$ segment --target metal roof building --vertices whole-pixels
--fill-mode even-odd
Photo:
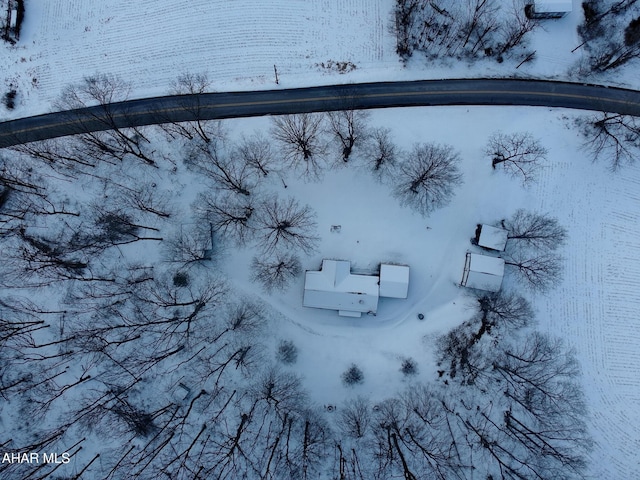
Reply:
[[[495,292],[500,290],[504,273],[505,261],[501,258],[467,252],[461,285],[471,288]]]

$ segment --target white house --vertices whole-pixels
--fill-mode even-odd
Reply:
[[[503,229],[484,224],[479,224],[476,230],[475,242],[480,246],[489,249],[500,251],[504,251],[505,249],[508,237],[508,231]]]
[[[340,316],[360,317],[362,313],[376,314],[379,297],[406,298],[408,290],[409,266],[381,264],[380,276],[372,275],[359,275],[350,273],[350,261],[332,260],[323,259],[320,271],[306,271],[303,299],[303,306],[324,309],[337,310]]]
[[[378,284],[379,278],[375,276],[350,274],[350,261],[339,261],[324,259],[320,271],[306,271],[303,301],[303,306],[326,309],[337,310],[339,315],[343,316],[360,317],[362,313],[376,313],[378,304],[379,290]]]
[[[380,270],[379,293],[380,297],[399,298],[406,299],[408,294],[409,276],[409,267],[404,265],[399,265],[381,264]]]
[[[504,273],[505,261],[500,258],[467,252],[461,285],[471,288],[495,292],[500,290]]]
[[[542,19],[551,18],[561,18],[563,17],[572,11],[572,0],[544,0],[546,1],[537,0],[527,5],[525,10],[530,18]]]

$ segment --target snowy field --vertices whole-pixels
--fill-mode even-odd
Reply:
[[[536,59],[515,69],[520,60],[508,60],[501,64],[489,59],[470,65],[465,62],[426,62],[417,55],[404,68],[395,53],[395,39],[389,28],[394,0],[275,0],[267,2],[259,0],[230,1],[226,0],[159,1],[155,0],[94,2],[90,3],[79,0],[28,2],[20,43],[13,47],[0,46],[5,66],[2,79],[5,86],[17,86],[21,96],[14,111],[0,110],[0,119],[47,112],[65,85],[79,81],[85,76],[107,71],[132,83],[132,98],[165,94],[179,74],[209,72],[213,90],[241,90],[281,88],[362,81],[490,76],[508,76],[571,79],[569,73],[582,57],[582,49],[573,50],[581,43],[575,29],[582,16],[578,9],[561,20],[545,23],[530,35],[530,49],[536,51]],[[593,80],[618,85],[637,85],[636,76],[617,73]],[[328,62],[350,62],[357,68],[349,73],[338,73],[335,68],[327,68]],[[275,84],[274,65],[278,68],[279,85]]]
[[[398,206],[396,200],[364,173],[352,169],[328,171],[322,183],[290,183],[286,193],[308,202],[316,211],[321,243],[317,255],[304,260],[303,268],[317,269],[322,257],[351,259],[355,267],[366,271],[381,260],[410,264],[411,282],[408,300],[381,299],[378,317],[353,320],[338,318],[334,313],[301,308],[302,278],[285,294],[261,295],[278,314],[276,337],[289,338],[302,345],[295,371],[304,376],[304,384],[318,404],[335,404],[356,393],[379,399],[405,384],[398,370],[404,356],[417,357],[421,376],[435,379],[435,366],[430,356],[431,340],[468,316],[468,302],[455,284],[460,281],[464,258],[476,222],[495,222],[520,207],[551,213],[568,229],[569,240],[562,253],[566,259],[563,285],[546,295],[532,295],[540,328],[566,339],[580,358],[590,409],[590,427],[596,442],[590,471],[593,479],[631,479],[640,471],[640,378],[637,374],[640,352],[640,168],[635,165],[612,175],[603,163],[591,164],[573,121],[579,114],[563,110],[475,107],[467,108],[421,108],[372,112],[371,124],[392,128],[395,141],[407,149],[413,142],[436,141],[453,145],[461,154],[465,181],[451,204],[425,219]],[[80,0],[27,1],[27,14],[20,43],[14,47],[2,46],[4,86],[17,85],[22,95],[15,111],[0,110],[0,120],[48,111],[64,86],[98,72],[111,72],[133,83],[132,98],[163,94],[179,73],[208,71],[214,90],[261,89],[376,80],[487,76],[520,76],[565,78],[581,54],[575,28],[580,19],[579,11],[535,31],[531,39],[537,60],[519,67],[484,62],[471,66],[458,64],[427,66],[414,57],[404,69],[394,52],[395,42],[388,29],[393,0],[295,0],[135,1],[84,2]],[[530,131],[549,149],[549,159],[536,184],[524,191],[518,182],[493,172],[482,152],[488,135],[496,131]],[[251,251],[228,252],[225,267],[239,289],[254,292],[257,288],[247,279]],[[361,364],[367,381],[353,391],[344,389],[339,376],[351,361]],[[232,135],[270,127],[266,118],[228,121]],[[625,70],[622,75],[607,77],[607,83],[639,86],[634,70]],[[354,63],[355,71],[343,75],[319,66],[330,61]],[[331,225],[341,225],[341,233],[329,233]],[[281,83],[275,86],[274,63]],[[416,319],[418,312],[427,316],[422,323]]]

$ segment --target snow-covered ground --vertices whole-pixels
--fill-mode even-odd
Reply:
[[[507,60],[501,65],[490,59],[472,64],[453,61],[427,63],[417,55],[404,67],[395,53],[395,38],[390,32],[394,0],[276,0],[267,2],[259,0],[230,1],[226,0],[155,0],[92,2],[78,0],[28,1],[20,42],[14,47],[1,46],[4,85],[17,87],[19,94],[15,111],[0,110],[0,120],[47,112],[64,86],[80,81],[84,76],[105,72],[115,74],[132,83],[132,98],[165,94],[178,74],[208,72],[214,90],[239,90],[279,88],[363,81],[490,76],[540,77],[570,79],[570,72],[583,55],[579,37],[575,29],[581,18],[577,0],[573,13],[563,19],[544,23],[530,37],[530,48],[536,52],[536,59],[515,69],[520,60]],[[590,80],[619,85],[637,85],[636,75],[616,72],[608,77]],[[326,67],[331,62],[352,62],[356,69],[343,74]],[[274,64],[278,70],[279,86],[275,84]]]
[[[363,269],[383,260],[411,265],[411,281],[408,300],[382,299],[378,315],[355,320],[338,317],[334,312],[302,308],[302,277],[285,295],[273,294],[268,301],[289,320],[282,322],[279,335],[303,344],[295,370],[305,376],[305,385],[319,403],[338,404],[345,396],[360,395],[381,399],[405,382],[398,371],[403,358],[414,357],[424,378],[435,377],[435,365],[430,362],[430,340],[469,317],[469,301],[456,283],[460,281],[464,260],[476,223],[497,221],[521,207],[554,215],[568,229],[569,239],[562,253],[566,260],[563,285],[546,294],[532,295],[540,329],[565,339],[581,361],[585,388],[589,399],[591,429],[596,442],[592,466],[593,478],[632,478],[640,465],[634,453],[640,445],[640,382],[637,375],[640,338],[640,253],[637,239],[640,234],[640,168],[635,166],[613,175],[604,163],[592,164],[573,123],[584,114],[567,110],[536,108],[439,108],[390,109],[372,112],[372,124],[391,128],[395,139],[406,148],[416,141],[436,141],[455,145],[462,157],[465,180],[451,204],[426,219],[398,206],[385,188],[357,169],[330,171],[321,183],[290,184],[287,192],[309,203],[318,213],[318,226],[323,239],[317,256],[304,260],[304,269],[318,269],[322,257],[348,259]],[[524,190],[519,182],[493,171],[482,151],[488,136],[495,131],[530,131],[550,151],[537,183]],[[238,251],[228,263],[230,276],[249,289],[248,281],[250,252]],[[340,375],[352,361],[362,367],[367,380],[353,392],[341,386]],[[229,121],[233,131],[268,128],[267,119]],[[341,233],[330,233],[330,225],[342,225]],[[418,312],[426,315],[424,322],[417,319]]]
[[[279,313],[277,335],[303,345],[295,371],[304,375],[306,386],[317,403],[338,403],[342,397],[357,394],[381,397],[404,382],[398,370],[405,355],[417,358],[422,376],[435,374],[429,359],[428,340],[464,319],[468,307],[458,287],[466,250],[476,222],[499,220],[519,207],[551,213],[569,230],[564,281],[557,290],[533,298],[541,328],[566,339],[575,349],[581,362],[590,408],[590,426],[596,442],[591,469],[593,478],[632,479],[640,469],[636,453],[640,445],[640,382],[637,372],[640,338],[640,170],[636,165],[611,175],[604,164],[591,164],[572,121],[579,115],[570,111],[529,108],[462,107],[372,111],[371,123],[392,128],[395,140],[406,149],[414,142],[433,141],[451,144],[462,154],[465,182],[450,205],[425,219],[399,207],[384,188],[356,169],[328,171],[322,183],[291,183],[286,192],[315,208],[322,241],[317,256],[304,260],[304,268],[316,269],[323,257],[348,259],[363,270],[383,260],[410,264],[411,282],[408,300],[381,300],[379,315],[354,321],[338,318],[334,313],[301,308],[302,278],[286,294],[262,295]],[[514,64],[493,63],[428,65],[414,57],[404,68],[394,52],[394,39],[388,30],[393,0],[251,0],[109,1],[54,0],[28,3],[21,41],[14,47],[1,46],[4,86],[18,85],[18,106],[14,111],[0,110],[0,120],[47,112],[64,86],[101,71],[115,74],[133,83],[132,98],[163,94],[179,73],[208,71],[214,90],[261,89],[376,80],[488,76],[508,76],[570,78],[569,72],[582,54],[575,28],[580,19],[578,1],[570,17],[546,23],[530,37],[537,59],[516,69]],[[492,171],[481,151],[490,132],[530,131],[549,149],[549,159],[536,184],[526,191],[516,182]],[[250,251],[230,252],[226,265],[239,287],[254,291],[256,287],[247,280]],[[338,378],[350,362],[361,364],[367,380],[353,391],[345,389]],[[590,80],[638,87],[637,66],[609,78]],[[231,132],[268,128],[267,119],[229,120]],[[340,74],[319,66],[330,61],[356,64],[354,72]],[[342,225],[340,233],[329,233],[331,225]],[[426,314],[425,321],[416,320],[417,312]],[[275,86],[274,64],[281,83]]]

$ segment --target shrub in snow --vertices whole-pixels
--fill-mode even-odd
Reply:
[[[5,107],[9,110],[13,110],[15,107],[15,99],[17,95],[17,91],[14,89],[13,88],[4,95],[4,99],[3,99]]]
[[[189,285],[189,277],[187,273],[183,272],[177,272],[173,277],[173,285],[177,287],[185,287]]]
[[[276,356],[277,360],[285,364],[291,364],[296,363],[298,354],[298,349],[292,341],[288,340],[282,340],[279,344]]]
[[[364,379],[364,375],[361,369],[355,364],[351,364],[349,368],[343,373],[341,377],[344,384],[348,386],[352,386],[354,385],[363,383]]]
[[[400,370],[405,376],[412,375],[416,375],[418,372],[417,366],[417,362],[412,358],[407,358],[403,360],[402,365]]]

